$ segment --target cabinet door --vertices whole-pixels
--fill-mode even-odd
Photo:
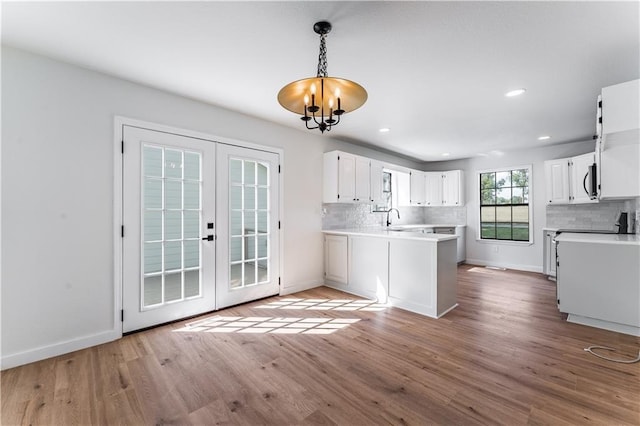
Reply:
[[[348,283],[348,237],[344,235],[325,235],[324,243],[325,255],[325,277],[326,279],[337,283],[346,284]]]
[[[361,296],[383,303],[387,303],[388,283],[388,259],[389,243],[387,239],[351,236],[349,248],[350,256],[349,291]]]
[[[443,180],[441,172],[426,172],[425,177],[426,197],[425,204],[428,206],[441,206],[443,203],[443,187],[442,180]]]
[[[425,172],[415,171],[416,170],[410,172],[410,205],[425,205],[426,203],[425,176]]]
[[[356,157],[347,154],[341,153],[338,158],[338,202],[354,202],[356,198]]]
[[[379,162],[372,160],[370,166],[370,201],[375,204],[380,204],[384,202],[383,193],[383,164]]]
[[[370,202],[370,160],[366,158],[356,157],[355,162],[355,197],[354,201],[359,202]]]
[[[577,204],[598,202],[598,199],[590,199],[589,194],[590,185],[588,171],[589,173],[589,168],[595,161],[595,153],[588,153],[583,155],[571,158],[571,202]]]
[[[568,204],[570,199],[569,196],[569,159],[558,159],[558,160],[545,161],[545,173],[547,204]]]
[[[602,88],[602,130],[603,134],[610,134],[640,128],[640,113],[638,92],[640,92],[640,79]]]
[[[397,192],[397,196],[398,206],[404,207],[405,206],[410,206],[410,186],[411,186],[409,173],[403,172],[397,172],[392,176],[396,179],[392,190]]]
[[[458,170],[443,172],[443,183],[442,187],[443,195],[442,197],[443,201],[443,205],[448,206],[458,206],[463,204],[461,197],[461,172],[462,171]]]

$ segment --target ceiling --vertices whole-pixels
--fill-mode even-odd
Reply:
[[[601,87],[640,78],[640,47],[639,2],[338,2],[2,2],[2,43],[247,114],[307,132],[299,118],[279,105],[276,96],[281,87],[294,80],[316,76],[319,39],[312,29],[314,22],[327,19],[334,27],[327,39],[328,75],[352,79],[366,88],[370,97],[363,107],[347,115],[326,137],[370,145],[424,161],[435,161],[493,154],[510,150],[590,139],[595,131],[595,102]],[[515,88],[526,88],[526,94],[508,99],[503,94]],[[551,135],[548,141],[538,141],[541,135]],[[383,127],[391,128],[387,134],[378,132]]]

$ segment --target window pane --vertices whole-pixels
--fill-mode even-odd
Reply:
[[[386,193],[390,193],[391,191],[391,173],[385,172],[383,172],[382,187],[382,191]]]
[[[159,179],[145,178],[144,185],[144,207],[147,209],[162,209],[162,181]]]
[[[255,237],[245,237],[245,259],[250,260],[255,259],[256,255],[256,241]]]
[[[145,176],[162,177],[162,149],[148,146],[144,146],[143,151],[143,168]]]
[[[511,172],[507,171],[505,172],[497,172],[496,175],[496,184],[497,188],[510,187],[511,185]]]
[[[200,182],[184,182],[184,209],[200,209]]]
[[[143,294],[144,302],[143,301],[144,307],[160,303],[162,302],[162,275],[146,277],[144,279],[144,296]]]
[[[512,185],[515,186],[520,186],[522,187],[529,186],[528,177],[528,170],[526,169],[520,169],[518,170],[513,170],[512,173]]]
[[[165,274],[165,302],[182,299],[182,274],[180,272],[172,274]]]
[[[524,202],[524,195],[523,197],[524,188],[520,187],[513,187],[512,190],[512,204],[523,204]]]
[[[167,149],[165,151],[165,177],[172,178],[182,178],[182,151]]]
[[[268,169],[267,165],[260,163],[259,162],[257,166],[258,176],[258,184],[261,185],[268,185]]]
[[[165,240],[176,240],[182,238],[182,216],[181,211],[165,211]]]
[[[268,255],[268,237],[266,236],[258,236],[257,240],[258,250],[258,257],[261,258],[266,258]]]
[[[529,241],[529,227],[528,223],[514,223],[513,226],[513,240],[522,241]]]
[[[495,188],[495,173],[491,172],[492,173],[483,173],[480,175],[481,189],[491,189]]]
[[[497,190],[496,195],[496,200],[497,204],[511,204],[511,188],[509,187],[507,188],[502,188]]]
[[[512,209],[512,221],[515,223],[524,223],[528,224],[529,222],[529,207],[527,206],[513,206]]]
[[[245,273],[244,280],[244,285],[248,285],[255,284],[256,282],[256,266],[255,262],[249,262],[244,264],[244,275]]]
[[[484,223],[484,221],[481,225],[481,238],[494,239],[496,238],[496,227],[494,222],[490,222]]]
[[[268,260],[260,260],[257,262],[258,266],[258,282],[264,282],[268,281],[269,277],[268,268]]]
[[[185,289],[185,298],[197,296],[200,294],[200,270],[194,270],[190,271],[184,271]]]
[[[512,211],[511,206],[506,206],[502,207],[496,207],[496,239],[512,239],[511,229]]]
[[[529,203],[529,189],[527,186],[525,189],[524,187],[523,195],[524,203]]]
[[[244,161],[244,184],[247,185],[254,185],[256,182],[256,163],[252,161]]]
[[[492,205],[496,204],[496,190],[494,189],[485,189],[481,191],[481,194],[482,198],[481,203],[483,205]]]
[[[162,238],[162,213],[160,210],[152,211],[148,210],[144,212],[144,241],[160,241]]]
[[[495,222],[496,220],[496,208],[494,207],[481,207],[481,222]]]
[[[165,208],[170,209],[182,209],[182,181],[168,180],[165,183]]]
[[[200,154],[196,153],[184,152],[184,178],[187,179],[200,180]]]

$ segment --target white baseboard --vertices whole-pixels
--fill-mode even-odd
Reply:
[[[298,283],[294,284],[296,285],[283,287],[280,292],[280,295],[285,295],[303,291],[318,287],[324,285],[324,280],[313,280],[308,282]]]
[[[122,337],[121,331],[117,330],[112,330],[63,342],[9,355],[3,355],[0,361],[0,370],[4,370],[26,364],[57,356],[94,346],[116,340]]]
[[[480,259],[468,259],[464,262],[471,265],[486,266],[492,266],[509,269],[530,272],[543,273],[543,269],[541,266],[533,265],[514,264],[502,262],[488,261]]]

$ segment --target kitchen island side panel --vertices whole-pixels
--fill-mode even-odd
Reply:
[[[437,245],[437,316],[440,317],[457,305],[457,244],[456,240],[450,240],[446,241],[440,241]]]

